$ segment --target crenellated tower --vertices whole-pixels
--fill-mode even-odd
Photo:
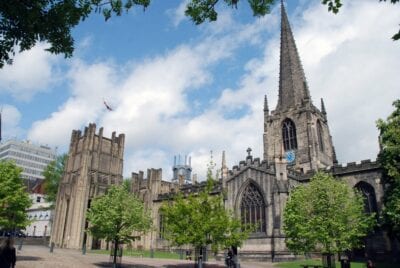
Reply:
[[[123,159],[125,135],[121,133],[118,137],[114,131],[111,138],[107,138],[103,136],[103,128],[100,128],[98,134],[96,134],[96,124],[90,124],[85,129],[83,135],[80,130],[73,130],[72,133],[68,156],[63,175],[59,187],[57,196],[54,221],[52,231],[51,240],[56,246],[66,248],[81,249],[82,247],[93,248],[99,247],[100,241],[93,239],[87,235],[85,231],[88,226],[86,218],[86,212],[93,197],[103,194],[109,186],[122,183]]]
[[[270,112],[268,106],[267,97],[265,97],[264,104],[264,158],[267,162],[272,163],[277,159],[286,158],[289,167],[299,171],[304,172],[333,165],[334,159],[334,150],[330,133],[327,121],[327,117],[324,102],[321,103],[321,110],[313,105],[306,79],[294,38],[283,3],[281,4],[281,24],[280,57],[279,94],[277,106],[275,110]]]

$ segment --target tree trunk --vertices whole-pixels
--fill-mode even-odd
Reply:
[[[114,250],[113,263],[113,267],[116,268],[116,261],[117,255],[118,243],[118,239],[115,239],[114,242]]]

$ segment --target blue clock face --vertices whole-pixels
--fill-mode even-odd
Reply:
[[[286,159],[288,162],[289,163],[293,163],[295,160],[295,152],[293,151],[288,151],[284,154],[286,154]]]

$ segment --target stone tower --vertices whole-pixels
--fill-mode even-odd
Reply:
[[[56,203],[54,220],[51,237],[51,241],[57,246],[66,248],[81,249],[84,245],[88,248],[99,246],[99,241],[87,238],[85,231],[88,225],[86,218],[86,212],[90,205],[91,199],[96,196],[103,194],[110,185],[121,184],[122,182],[124,143],[125,137],[123,133],[117,137],[114,131],[111,138],[103,137],[103,129],[102,127],[96,135],[96,124],[90,124],[85,128],[83,136],[80,130],[73,130],[72,133],[68,157],[63,176],[59,186]]]
[[[267,96],[265,96],[264,105],[264,160],[271,163],[279,159],[286,158],[289,167],[293,168],[298,171],[304,172],[333,165],[334,161],[336,163],[334,150],[327,121],[327,117],[323,101],[321,99],[321,110],[313,105],[303,69],[283,3],[282,2],[281,22],[280,65],[279,90],[279,96],[277,106],[274,111],[269,111]]]

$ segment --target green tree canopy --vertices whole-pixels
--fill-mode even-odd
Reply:
[[[384,206],[383,214],[385,221],[392,231],[400,238],[400,100],[396,100],[393,104],[395,109],[386,121],[379,119],[377,122],[377,126],[380,132],[380,136],[381,150],[379,154],[378,159],[384,169],[384,183],[385,187],[384,192]]]
[[[179,193],[172,200],[162,205],[161,210],[165,225],[165,232],[164,237],[177,246],[187,245],[191,245],[198,249],[210,245],[213,251],[232,246],[240,246],[248,236],[250,229],[245,230],[240,221],[233,216],[232,212],[225,209],[224,204],[224,198],[222,193],[213,192],[213,187],[215,183],[213,179],[209,176],[206,186],[199,192],[186,195]]]
[[[102,238],[114,242],[114,264],[116,261],[116,252],[119,244],[130,241],[133,241],[136,237],[133,232],[145,232],[149,230],[151,226],[151,219],[150,214],[144,207],[143,203],[132,194],[128,190],[123,184],[119,186],[111,186],[105,195],[99,196],[92,200],[91,205],[87,213],[87,218],[90,224],[88,230],[95,238]]]
[[[102,13],[106,21],[113,15],[120,16],[124,11],[128,11],[135,6],[139,6],[145,9],[150,5],[151,0],[37,0],[33,1],[25,0],[20,1],[0,1],[0,69],[7,63],[11,64],[17,48],[20,52],[31,48],[38,42],[47,42],[50,46],[47,50],[52,53],[57,54],[64,54],[65,57],[72,57],[74,49],[74,40],[71,33],[71,30],[90,15],[94,13]],[[236,8],[240,0],[189,0],[185,13],[196,24],[200,24],[206,21],[213,21],[217,20],[218,14],[215,8],[220,1],[229,7]],[[279,1],[275,0],[246,0],[249,4],[254,16],[263,16],[270,13],[272,6]],[[341,0],[321,0],[323,4],[328,5],[328,10],[337,13],[342,5]],[[400,31],[393,36],[394,41],[400,39]],[[399,2],[400,0],[389,0],[393,4]]]
[[[128,10],[137,5],[146,8],[149,4],[151,0],[33,0],[22,0],[20,1],[0,1],[0,68],[6,63],[12,63],[12,59],[15,52],[15,46],[19,47],[19,51],[29,50],[38,42],[43,41],[47,42],[50,46],[47,50],[52,53],[57,54],[64,54],[65,57],[71,57],[74,49],[74,40],[71,33],[72,29],[93,12],[102,13],[107,21],[113,15],[121,15],[124,10]]]
[[[49,163],[43,172],[44,180],[44,188],[46,195],[46,200],[54,205],[56,201],[58,189],[59,184],[63,174],[68,155],[64,154],[59,156],[55,160]]]
[[[0,228],[10,230],[17,228],[24,229],[30,222],[27,217],[26,211],[31,205],[31,201],[20,176],[22,169],[16,166],[14,162],[8,161],[0,160]]]
[[[297,253],[305,253],[313,251],[320,251],[323,253],[336,253],[355,248],[361,246],[361,241],[373,226],[375,219],[374,215],[368,215],[364,213],[364,203],[361,195],[353,190],[344,182],[334,179],[331,175],[324,173],[316,173],[308,184],[298,186],[291,192],[283,214],[284,224],[284,232],[286,236],[286,243],[289,249]]]

